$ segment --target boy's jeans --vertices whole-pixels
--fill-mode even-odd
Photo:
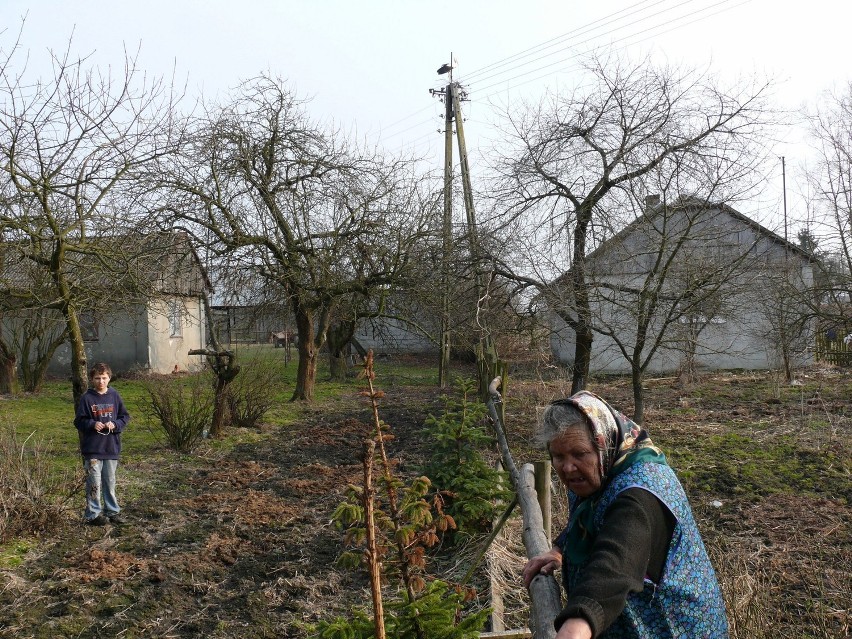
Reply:
[[[86,481],[86,507],[84,516],[86,520],[94,519],[103,511],[106,516],[111,517],[117,515],[120,510],[115,491],[116,483],[116,470],[119,460],[84,459],[84,468],[87,474]],[[101,494],[103,494],[103,509],[101,501]]]

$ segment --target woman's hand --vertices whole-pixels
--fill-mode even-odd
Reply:
[[[563,623],[556,635],[556,639],[592,639],[592,631],[590,626],[586,620],[582,618],[570,618]]]
[[[561,550],[555,546],[549,551],[541,554],[534,557],[527,562],[524,567],[522,573],[525,585],[528,588],[534,577],[539,574],[551,574],[557,569],[561,567],[562,561],[562,557]],[[569,637],[574,635],[565,635]]]

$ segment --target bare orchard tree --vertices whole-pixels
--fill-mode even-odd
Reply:
[[[120,304],[129,292],[106,285],[127,264],[126,253],[132,251],[132,244],[106,251],[98,239],[105,235],[112,236],[134,227],[128,212],[137,206],[124,188],[140,167],[171,151],[169,122],[172,112],[171,96],[158,81],[152,82],[139,72],[133,57],[125,57],[118,73],[88,67],[85,59],[72,59],[68,50],[62,55],[52,54],[53,75],[45,80],[26,78],[26,68],[15,67],[13,54],[0,71],[0,167],[3,183],[0,223],[6,241],[14,242],[22,257],[49,275],[51,294],[46,306],[61,314],[71,346],[71,375],[75,401],[88,386],[87,365],[79,314],[89,308]]]
[[[0,351],[5,365],[0,376],[0,392],[11,392],[16,385],[18,364],[20,366],[22,386],[26,392],[39,392],[45,378],[49,362],[55,352],[67,339],[67,326],[59,312],[52,305],[54,294],[52,279],[47,271],[27,258],[31,246],[29,242],[24,245],[12,242],[4,242],[0,247]]]
[[[739,216],[725,205],[692,198],[678,198],[671,201],[664,198],[643,208],[634,221],[598,250],[588,256],[587,267],[593,329],[600,338],[595,357],[610,356],[627,363],[631,374],[634,402],[634,420],[641,424],[644,418],[643,378],[650,365],[682,369],[687,376],[694,373],[696,353],[700,348],[702,357],[727,352],[732,346],[730,337],[712,329],[716,324],[732,321],[743,311],[742,306],[753,290],[754,265],[762,256],[756,251],[757,237],[733,228]]]
[[[527,277],[537,267],[541,293],[560,272],[567,270],[571,291],[571,304],[559,311],[577,336],[572,371],[572,391],[580,390],[586,383],[592,350],[593,322],[585,255],[595,246],[595,237],[629,221],[613,219],[624,191],[636,190],[634,183],[670,159],[676,167],[707,157],[717,173],[711,179],[733,183],[752,168],[751,160],[742,168],[735,164],[746,156],[745,149],[756,140],[768,113],[765,102],[767,86],[757,84],[729,89],[721,88],[711,77],[688,69],[659,68],[646,60],[635,64],[613,58],[593,58],[586,64],[586,74],[572,91],[552,94],[543,103],[507,114],[506,138],[512,145],[496,163],[495,199],[505,207],[504,218],[514,237],[523,232],[535,249],[513,272]],[[534,264],[542,254],[558,257],[562,267],[559,272],[542,273],[542,264]],[[707,192],[690,182],[684,193]]]
[[[227,104],[213,106],[192,125],[191,138],[180,159],[165,168],[163,215],[167,223],[192,227],[199,241],[208,241],[211,249],[228,255],[229,262],[254,271],[280,292],[290,305],[297,330],[299,361],[294,400],[309,400],[313,397],[318,355],[342,301],[353,295],[369,298],[396,280],[410,264],[410,247],[424,231],[407,162],[387,162],[352,146],[337,131],[326,131],[310,120],[304,106],[278,78],[260,76],[241,85]]]
[[[812,243],[817,244],[823,256],[822,267],[814,297],[814,310],[826,326],[848,329],[852,323],[848,309],[852,295],[852,83],[848,83],[840,92],[825,94],[823,103],[810,116],[812,141],[818,159],[808,172],[808,180],[814,219],[809,231]]]
[[[757,337],[762,338],[768,353],[774,358],[788,385],[793,381],[793,368],[802,361],[813,342],[812,301],[814,280],[813,269],[802,269],[798,254],[791,249],[785,261],[779,260],[758,270],[761,286],[759,294],[753,296],[753,302],[762,319]]]

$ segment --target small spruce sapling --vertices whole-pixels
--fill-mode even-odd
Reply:
[[[424,475],[407,483],[395,475],[384,444],[393,438],[388,426],[379,419],[378,404],[385,394],[373,388],[374,374],[372,352],[366,358],[364,375],[369,387],[362,394],[370,400],[373,420],[371,431],[365,443],[364,468],[364,486],[348,486],[347,500],[339,505],[333,516],[336,526],[345,531],[344,544],[358,549],[341,553],[338,565],[353,568],[365,567],[370,574],[373,610],[372,620],[361,610],[353,610],[351,618],[320,622],[313,628],[314,636],[324,639],[382,639],[387,636],[402,639],[475,639],[484,626],[489,610],[484,610],[462,617],[464,596],[439,580],[429,580],[426,570],[426,550],[439,542],[439,534],[456,527],[452,517],[443,512],[441,496],[436,494],[427,502],[431,483]],[[383,600],[382,579],[398,581],[398,596],[387,602]],[[372,479],[375,464],[378,477]]]
[[[460,532],[480,532],[489,528],[501,507],[501,503],[506,503],[513,497],[506,474],[492,467],[484,458],[481,451],[494,443],[493,437],[489,435],[483,426],[486,414],[486,406],[476,400],[477,384],[475,380],[456,378],[454,382],[461,399],[444,396],[444,413],[440,417],[430,416],[426,422],[431,443],[432,455],[424,470],[432,480],[434,486],[446,500],[445,511],[452,516]]]

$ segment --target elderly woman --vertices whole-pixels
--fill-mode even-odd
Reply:
[[[647,433],[596,395],[584,391],[553,403],[544,411],[540,442],[548,448],[556,474],[568,490],[570,520],[550,551],[529,560],[522,573],[527,587],[538,573],[550,574],[560,566],[568,602],[555,621],[558,639],[621,638],[728,638],[728,629],[723,598],[714,571],[702,542],[685,493],[661,451],[653,445]]]

